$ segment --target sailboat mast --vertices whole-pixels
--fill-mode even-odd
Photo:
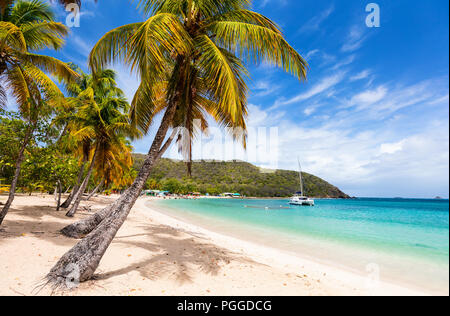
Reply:
[[[300,191],[302,195],[304,195],[303,188],[302,173],[301,165],[300,163],[300,159],[298,158],[299,173],[300,187]]]

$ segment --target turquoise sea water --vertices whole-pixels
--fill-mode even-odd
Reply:
[[[449,200],[386,199],[316,200],[316,207],[308,207],[288,206],[288,200],[245,200],[223,199],[201,199],[197,200],[162,200],[157,202],[167,214],[222,233],[288,251],[299,255],[364,273],[368,264],[379,264],[382,279],[396,281],[422,289],[442,293],[448,293],[449,275]]]

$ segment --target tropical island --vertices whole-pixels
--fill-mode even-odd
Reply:
[[[95,13],[78,14],[81,5],[104,5],[104,1],[64,0],[5,0],[0,2],[0,272],[0,295],[176,295],[182,297],[201,295],[407,295],[448,294],[448,201],[395,201],[352,199],[337,187],[310,173],[285,170],[263,170],[245,161],[211,161],[195,160],[193,148],[199,135],[208,134],[210,125],[215,125],[243,149],[247,149],[253,106],[250,101],[251,91],[263,88],[258,94],[270,96],[272,92],[265,84],[251,85],[252,73],[267,66],[279,76],[291,76],[291,88],[303,87],[311,72],[307,59],[320,51],[302,52],[276,22],[259,12],[268,2],[255,6],[248,0],[135,0],[131,17],[121,25],[115,22],[100,33],[95,26],[88,31],[96,34],[92,45],[85,44],[75,30],[80,17]],[[341,80],[347,72],[337,70],[352,62],[331,59],[333,76],[305,93],[306,97],[322,92]],[[368,140],[372,133],[338,133],[323,131],[304,136],[325,135],[333,141],[344,135],[352,152],[352,136]],[[404,145],[400,143],[381,145],[376,157],[394,153]],[[79,59],[66,54],[65,47],[71,40],[76,49]],[[319,143],[315,157],[324,166],[328,163],[319,148],[327,145]],[[362,42],[357,41],[338,50],[344,53],[357,49]],[[171,160],[169,149],[175,147],[184,160]],[[367,72],[347,78],[352,82],[367,78]],[[386,91],[381,85],[374,97],[382,100]],[[148,191],[171,193],[167,196],[147,196]],[[354,101],[371,99],[375,93],[365,93]],[[306,109],[292,114],[311,115],[315,109]],[[295,126],[280,124],[283,131],[292,132]],[[136,87],[130,89],[127,74],[133,77]],[[375,164],[375,160],[363,159],[365,165]],[[298,204],[285,199],[294,194]],[[346,153],[338,158],[346,161],[351,154]],[[124,1],[122,9],[130,9],[129,3]],[[271,119],[266,113],[258,119]],[[139,141],[145,148],[136,150]],[[318,198],[317,205],[309,197]]]
[[[261,173],[261,169],[247,162],[237,161],[218,161],[214,162],[206,161],[192,161],[192,176],[187,176],[185,162],[162,158],[155,166],[146,185],[146,189],[165,190],[175,193],[185,194],[191,192],[198,192],[212,196],[216,196],[226,192],[238,192],[241,196],[254,197],[289,197],[299,189],[298,172],[285,170],[265,170]],[[350,198],[336,187],[313,175],[302,172],[305,190],[309,196],[317,198]],[[139,170],[144,159],[143,155],[133,154],[134,161],[133,168]]]

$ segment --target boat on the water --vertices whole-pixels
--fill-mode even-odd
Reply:
[[[303,196],[300,191],[291,198],[289,204],[293,205],[306,206],[314,206],[315,202],[314,200],[308,197]]]
[[[312,199],[306,196],[304,196],[303,182],[302,178],[302,174],[300,162],[298,159],[299,170],[300,190],[300,191],[295,193],[293,197],[290,200],[289,204],[293,205],[304,206],[314,206],[316,202]]]

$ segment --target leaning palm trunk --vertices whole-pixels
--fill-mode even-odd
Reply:
[[[16,167],[14,177],[12,181],[9,193],[9,197],[0,214],[0,227],[2,223],[8,212],[14,199],[17,183],[20,175],[22,163],[23,163],[25,150],[31,138],[35,128],[36,124],[29,128],[26,134],[22,145],[19,151],[16,163]]]
[[[95,150],[94,155],[91,162],[89,167],[88,172],[84,180],[74,198],[74,202],[72,207],[71,208],[66,214],[66,216],[70,217],[74,216],[77,210],[82,199],[82,197],[85,191],[90,179],[91,175],[93,171],[94,164],[99,150],[99,146],[97,146]]]
[[[88,196],[85,200],[87,201],[91,199],[99,190],[102,185],[103,185],[104,181],[103,179],[96,187]]]
[[[123,224],[141,192],[153,166],[158,159],[162,145],[176,110],[177,109],[173,102],[168,107],[162,121],[146,159],[138,175],[133,183],[115,203],[104,210],[109,209],[109,214],[92,232],[79,242],[61,258],[46,277],[49,283],[57,287],[71,287],[73,280],[81,282],[88,280],[92,277],[100,262],[104,254],[120,228]]]
[[[89,217],[83,219],[69,225],[63,228],[60,232],[67,237],[76,238],[82,238],[87,235],[95,229],[111,212],[117,205],[123,202],[124,195],[123,195],[111,205],[107,207],[102,209]],[[161,149],[156,160],[159,160],[172,143],[176,135],[177,131],[175,128],[169,138]]]
[[[57,186],[58,196],[56,202],[57,200],[57,207],[56,211],[59,211],[60,209],[61,203],[62,187],[61,182],[59,179],[57,182]]]
[[[82,164],[80,168],[77,180],[77,182],[73,188],[69,196],[66,200],[60,207],[63,208],[68,208],[72,202],[73,198],[75,197],[79,190],[84,172],[85,167],[87,160],[84,156]]]

